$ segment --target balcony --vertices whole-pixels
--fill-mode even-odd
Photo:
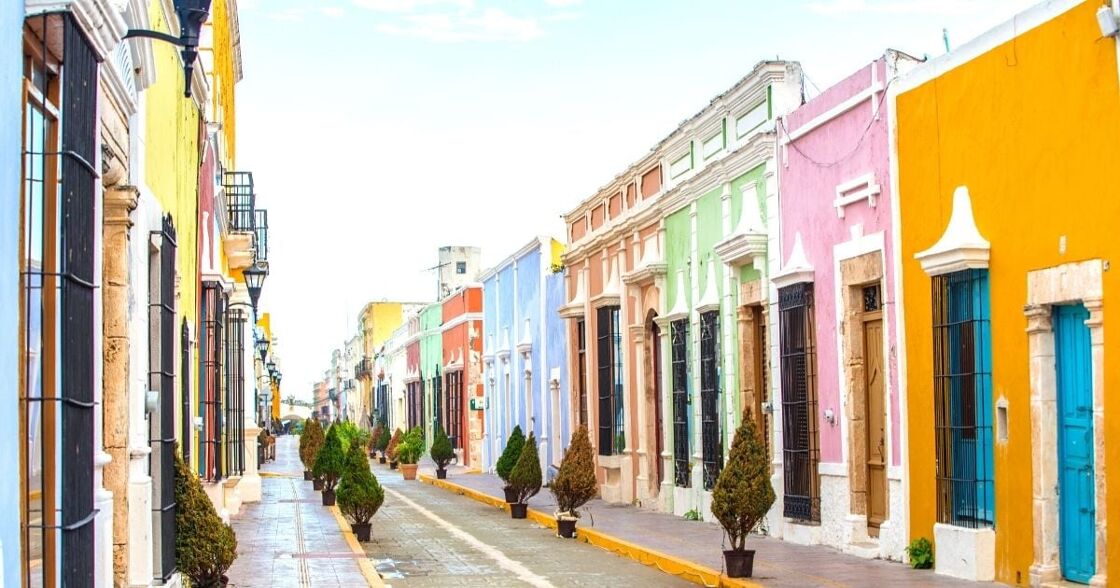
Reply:
[[[368,357],[364,357],[355,367],[355,374],[357,378],[370,378],[372,374],[373,363],[372,359]]]
[[[259,263],[267,263],[268,259],[268,232],[269,228],[268,219],[268,211],[265,209],[255,209],[255,222],[254,229],[255,235],[254,262]]]
[[[343,392],[347,392],[355,390],[357,388],[356,384],[356,380],[352,379],[347,379],[342,382],[342,388]]]
[[[224,237],[224,246],[231,268],[236,269],[245,269],[255,262],[255,241],[257,237],[256,223],[257,217],[255,206],[255,191],[252,172],[224,172],[223,184],[226,203],[226,222],[229,231]]]

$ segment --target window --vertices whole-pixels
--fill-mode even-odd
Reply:
[[[410,430],[413,427],[418,426],[421,419],[420,415],[420,402],[418,390],[419,386],[418,382],[411,382],[407,384],[408,409],[407,418],[407,426]]]
[[[704,490],[713,489],[722,467],[723,446],[721,433],[719,403],[721,390],[720,383],[719,328],[718,311],[711,311],[700,314],[700,355],[701,431]]]
[[[599,455],[620,455],[625,449],[625,438],[623,426],[623,376],[621,347],[620,310],[618,306],[600,307],[597,312],[598,345],[599,437]]]
[[[819,442],[817,430],[817,404],[814,337],[813,294],[811,283],[799,283],[778,290],[779,315],[784,472],[784,516],[795,519],[813,521],[820,521],[820,502],[818,468],[819,460]]]
[[[991,358],[990,317],[987,270],[973,269],[934,277],[932,283],[934,354],[934,392],[936,471],[939,522],[973,528],[992,526],[994,522],[994,488],[992,463]]]
[[[172,220],[169,214],[163,218],[161,231],[153,232],[152,237],[160,243],[158,252],[150,258],[149,270],[149,389],[159,393],[158,410],[150,416],[149,431],[151,454],[149,465],[153,488],[152,497],[155,578],[161,581],[168,580],[175,571],[176,504],[174,497],[174,450],[175,436],[174,425],[175,333],[174,288],[176,253],[176,235]]]
[[[431,379],[433,399],[432,408],[433,406],[433,432],[439,427],[446,427],[446,407],[442,392],[442,379],[439,366],[435,367],[435,373]]]
[[[690,448],[688,407],[689,403],[689,373],[688,350],[689,322],[687,318],[671,322],[671,332],[672,394],[673,402],[672,407],[674,455],[675,486],[687,488],[691,485],[690,477],[689,456]]]
[[[21,496],[22,581],[26,586],[94,585],[94,528],[93,465],[94,419],[94,368],[97,358],[94,347],[94,303],[95,237],[101,227],[95,225],[96,187],[96,113],[98,68],[96,55],[69,13],[40,14],[25,20],[23,104],[22,169],[20,223],[20,368],[19,381]],[[44,33],[49,30],[59,33],[62,43],[48,48]]]
[[[180,439],[181,451],[184,463],[189,464],[193,438],[193,425],[190,407],[190,386],[191,366],[190,351],[191,347],[190,334],[187,319],[183,317],[180,332],[180,387],[182,404],[180,413],[182,420],[181,425],[182,431]]]
[[[224,298],[220,285],[215,282],[204,282],[202,289],[202,299],[201,304],[202,328],[200,334],[200,373],[199,390],[202,427],[198,461],[200,474],[205,481],[219,481],[223,475],[221,460],[222,418],[221,408],[222,368],[222,339],[224,307]]]
[[[467,265],[465,261],[456,262],[456,274],[466,274],[467,270]]]
[[[461,420],[463,389],[462,371],[454,371],[447,375],[447,433],[453,449],[461,449]]]
[[[588,407],[586,383],[586,324],[583,319],[579,319],[576,324],[577,333],[578,379],[577,381],[579,418],[578,425],[589,426],[588,417]]]
[[[243,339],[246,321],[242,308],[233,308],[227,314],[226,332],[225,407],[225,429],[227,433],[225,448],[225,463],[228,475],[241,475],[244,470],[244,348]],[[262,405],[269,406],[270,396],[262,401]]]

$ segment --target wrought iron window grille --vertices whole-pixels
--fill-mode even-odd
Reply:
[[[224,186],[227,202],[229,228],[231,232],[255,232],[256,223],[255,190],[252,172],[242,171],[227,171],[224,175]]]
[[[223,437],[222,408],[222,352],[224,313],[224,298],[220,284],[213,282],[204,282],[202,289],[202,331],[200,335],[200,406],[202,421],[199,462],[200,472],[204,480],[212,482],[220,480],[224,474],[221,457],[221,441]]]
[[[175,381],[175,333],[174,286],[177,245],[175,229],[171,215],[163,217],[161,231],[151,233],[160,243],[159,252],[149,270],[149,389],[159,393],[158,410],[149,417],[149,438],[151,453],[149,465],[153,486],[153,498],[154,578],[161,582],[168,580],[176,571],[175,548],[176,535],[174,483],[175,409],[174,387]]]
[[[723,466],[723,447],[719,408],[721,391],[720,378],[719,328],[718,311],[711,311],[700,314],[701,424],[702,458],[703,466],[702,476],[704,490],[712,490]]]
[[[779,307],[780,350],[783,436],[784,502],[784,516],[799,520],[820,521],[819,444],[817,406],[814,309],[812,283],[800,283],[783,288],[778,291]]]
[[[688,319],[672,321],[670,328],[672,349],[671,355],[672,371],[672,409],[674,454],[674,482],[677,487],[687,488],[691,486],[691,474],[689,464],[690,454],[689,419],[688,409],[689,405],[689,370],[688,349],[689,323]]]
[[[586,325],[583,319],[577,320],[577,340],[578,378],[577,383],[578,397],[579,423],[585,426],[589,426],[588,417],[588,403],[586,377],[587,373]]]
[[[599,444],[598,450],[600,455],[617,455],[625,450],[625,439],[623,425],[623,397],[620,316],[619,306],[607,306],[597,309],[597,358],[599,402],[598,406]]]

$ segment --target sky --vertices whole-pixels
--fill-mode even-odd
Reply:
[[[959,46],[1034,3],[1023,0],[238,0],[244,80],[237,85],[236,168],[254,172],[259,205],[270,209],[270,272],[261,297],[261,310],[270,313],[283,373],[283,395],[310,398],[311,388],[329,366],[330,353],[354,333],[358,311],[371,300],[434,300],[436,251],[442,245],[479,245],[484,266],[494,265],[539,234],[564,239],[562,215],[605,184],[764,59],[800,61],[811,97],[892,48],[920,57],[945,53],[944,29],[952,47]]]

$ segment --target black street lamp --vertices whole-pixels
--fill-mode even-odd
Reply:
[[[255,342],[255,348],[259,355],[262,362],[264,361],[267,354],[268,346],[268,341],[263,338],[258,338]]]
[[[245,269],[243,273],[254,312],[256,314],[258,301],[263,287],[263,283],[268,274],[268,270],[258,264]]]
[[[194,64],[198,54],[198,48],[201,28],[208,18],[211,0],[174,0],[174,7],[177,14],[180,26],[180,36],[176,37],[163,32],[137,29],[129,30],[123,38],[130,38],[145,37],[164,41],[182,47],[181,53],[183,62],[185,80],[184,97],[191,97],[191,81]]]
[[[266,367],[270,375],[270,376],[274,374],[276,370],[276,365],[274,361],[271,360],[267,362]]]

